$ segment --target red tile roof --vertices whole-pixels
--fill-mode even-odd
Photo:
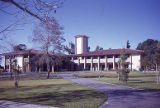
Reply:
[[[75,38],[84,37],[84,38],[88,38],[88,36],[84,35],[78,35],[74,36]]]
[[[122,49],[110,49],[106,50],[98,50],[94,51],[81,54],[73,54],[67,56],[70,56],[92,56],[96,55],[94,56],[99,55],[120,55],[122,51]],[[12,55],[10,54],[14,55],[18,55],[33,54],[43,54],[46,52],[39,50],[29,49],[31,50],[17,51],[6,53],[0,54],[3,55]],[[126,54],[140,54],[144,52],[140,50],[128,49],[124,49],[126,50]],[[49,52],[49,54],[57,56],[66,56],[68,55],[60,53],[57,53]]]
[[[122,49],[109,49],[105,50],[98,50],[94,51],[81,54],[73,54],[69,56],[89,56],[93,55],[91,56],[96,55],[120,55],[122,51]],[[128,49],[124,49],[126,50],[126,54],[140,54],[144,52],[140,50]]]
[[[3,55],[20,55],[33,54],[45,54],[45,52],[40,50],[28,49],[30,50],[17,51],[6,53],[1,54]],[[65,56],[65,54],[59,53],[57,53],[49,52],[49,54],[57,56]]]

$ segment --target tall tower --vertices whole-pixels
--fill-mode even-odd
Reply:
[[[88,37],[84,35],[76,35],[75,38],[75,54],[80,54],[88,52]]]

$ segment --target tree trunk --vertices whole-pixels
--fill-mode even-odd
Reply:
[[[157,84],[160,84],[160,69],[157,73]]]
[[[36,66],[36,70],[35,70],[37,74],[38,72],[38,66]]]
[[[48,72],[47,79],[51,78],[50,77],[50,72]]]
[[[18,78],[16,74],[15,74],[14,78],[14,82],[15,88],[16,88],[20,87],[18,85]]]
[[[10,75],[11,80],[13,78],[11,70],[11,59],[9,59],[9,63],[10,61],[9,66],[9,72],[11,76]]]
[[[147,68],[147,66],[144,66],[144,74],[146,72]]]
[[[120,73],[118,71],[118,79],[120,82]]]
[[[47,78],[48,80],[50,76],[50,67],[51,66],[47,65],[47,69],[48,73]]]
[[[41,67],[39,67],[39,74],[41,71]]]
[[[10,78],[12,79],[13,78],[12,73],[11,71]]]
[[[54,74],[54,65],[52,65],[52,71]]]
[[[158,65],[156,63],[156,71],[158,71]]]

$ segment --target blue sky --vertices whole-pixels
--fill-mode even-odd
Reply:
[[[66,40],[66,44],[71,41],[74,42],[74,36],[79,34],[83,34],[89,36],[89,45],[92,51],[98,45],[105,49],[112,48],[124,48],[128,39],[131,45],[132,49],[136,48],[139,42],[142,42],[148,38],[153,39],[160,40],[160,0],[65,0],[63,7],[57,10],[55,17],[60,24],[60,25],[64,27],[64,36]],[[29,48],[32,48],[32,44],[28,40],[32,35],[33,23],[29,23],[22,27],[23,30],[19,30],[9,34],[18,43],[23,43],[27,44]],[[1,27],[5,26],[5,25],[10,23],[13,19],[4,13],[0,12],[1,20]]]

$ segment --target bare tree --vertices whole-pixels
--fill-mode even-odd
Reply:
[[[0,40],[0,52],[4,52],[2,53],[6,52],[10,52],[14,51],[14,48],[13,48],[16,44],[16,42],[12,39],[6,36],[5,38],[4,36],[2,40]]]
[[[22,50],[26,48],[26,45],[25,44],[21,44],[17,45],[15,41],[14,43],[14,40],[8,37],[2,40],[0,40],[1,43],[0,48],[1,46],[0,52],[3,52],[4,56],[3,54],[4,57],[5,55],[8,60],[9,68],[8,72],[9,71],[12,79],[13,75],[18,74],[16,73],[18,70],[17,71],[14,69],[20,69],[20,67],[18,67],[14,52],[19,50],[16,49],[19,48],[17,49]]]
[[[44,20],[45,16],[49,14],[49,15],[53,17],[53,13],[55,13],[57,8],[61,7],[63,3],[63,0],[44,0],[46,1],[42,0],[0,0],[0,10],[8,14],[12,14],[5,9],[9,7],[9,6],[13,6],[18,9],[17,11],[19,11],[19,10],[31,16],[34,17],[39,20],[42,21]],[[20,14],[19,12],[15,12],[15,13]]]
[[[20,72],[21,74],[21,70],[18,64],[17,63],[17,59],[16,59],[14,54],[12,54],[14,52],[11,52],[11,54],[4,55],[7,57],[8,57],[9,61],[8,60],[9,64],[9,70],[11,77],[12,78],[14,74],[14,84],[15,88],[18,88],[19,87],[18,84],[20,78],[19,77]],[[12,45],[14,44],[9,44]]]
[[[50,66],[51,64],[53,68],[54,66],[55,65],[57,60],[55,59],[56,57],[51,54],[54,54],[55,52],[60,53],[64,48],[64,47],[62,43],[66,41],[65,40],[63,37],[63,31],[62,33],[63,28],[58,24],[54,18],[49,18],[45,20],[48,20],[44,22],[40,22],[40,24],[36,25],[34,30],[33,31],[33,37],[32,41],[37,44],[39,45],[40,49],[44,52],[40,58],[39,57],[40,62],[38,63],[45,63],[47,64],[47,68],[48,74],[47,78],[49,78],[50,72]]]
[[[65,46],[65,51],[69,53],[67,54],[74,54],[75,52],[75,44],[73,42],[69,42],[69,46]]]
[[[16,43],[12,40],[10,38],[6,38],[0,41],[1,43],[0,48],[1,46],[1,50],[0,51],[4,53],[5,52],[6,53],[15,51],[14,50],[14,46],[16,46]],[[13,74],[12,67],[14,56],[13,54],[6,54],[8,55],[4,55],[8,58],[9,68],[8,72],[9,70],[11,76],[11,79]]]
[[[64,1],[65,0],[0,0],[0,11],[8,15],[16,18],[17,19],[19,15],[19,19],[14,22],[13,22],[9,25],[8,25],[5,27],[0,29],[0,34],[1,34],[8,31],[12,31],[15,26],[17,26],[17,22],[22,21],[24,21],[24,16],[26,15],[28,16],[32,16],[30,17],[25,17],[25,18],[30,19],[32,17],[35,19],[39,19],[37,20],[45,22],[46,20],[47,22],[46,17],[54,18],[53,17],[54,13],[56,13],[56,10],[62,6]],[[13,7],[13,9],[12,11],[8,8]]]

